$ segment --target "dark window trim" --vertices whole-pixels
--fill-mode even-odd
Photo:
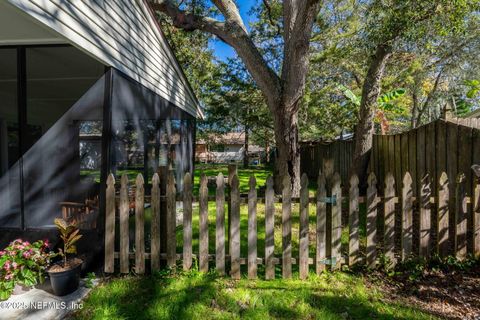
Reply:
[[[20,202],[21,224],[21,229],[24,230],[26,226],[25,221],[24,184],[23,173],[23,155],[26,150],[26,143],[25,134],[27,130],[27,98],[26,77],[26,52],[25,47],[18,47],[17,49],[17,107],[19,126],[19,153],[20,187]]]

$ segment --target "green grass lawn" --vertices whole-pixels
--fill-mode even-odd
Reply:
[[[261,166],[256,167],[244,168],[239,165],[237,170],[238,174],[240,189],[240,193],[247,193],[249,189],[249,182],[251,175],[255,176],[257,184],[257,188],[265,186],[268,176],[274,174],[270,168]],[[200,181],[200,177],[202,173],[209,177],[217,176],[220,172],[226,177],[228,177],[228,165],[217,164],[195,164],[194,185],[194,194],[198,194],[198,192]],[[215,188],[210,188],[209,191],[210,194],[215,194]]]
[[[145,277],[128,276],[113,279],[95,288],[84,302],[84,308],[73,316],[74,319],[236,319],[249,319],[438,319],[433,316],[412,308],[400,301],[392,302],[384,298],[379,288],[367,282],[361,275],[353,275],[341,272],[323,274],[318,276],[312,273],[307,281],[278,279],[273,281],[258,280],[254,281],[245,279],[235,281],[217,276],[213,273],[204,274],[194,271],[173,275],[165,272]]]
[[[254,281],[245,279],[246,266],[242,265],[243,280],[234,281],[226,277],[219,277],[213,272],[205,274],[195,271],[174,273],[166,271],[152,275],[139,277],[133,275],[112,278],[94,290],[84,304],[84,309],[75,314],[74,318],[79,319],[233,319],[241,318],[252,319],[435,319],[434,317],[399,302],[392,302],[384,297],[379,287],[366,280],[362,274],[354,274],[343,272],[328,272],[318,276],[313,273],[313,265],[308,281],[298,281],[298,266],[293,266],[294,280],[281,280],[281,267],[277,264],[276,271],[277,280],[269,281],[264,280],[264,267],[259,265],[258,275],[259,279]],[[258,256],[264,257],[265,227],[264,204],[259,203],[257,211],[258,245]],[[298,258],[299,222],[299,204],[294,204],[292,210],[292,256]],[[241,205],[241,257],[247,257],[247,242],[248,214],[246,205]],[[248,190],[248,179],[251,174],[255,174],[260,183],[264,183],[269,173],[269,170],[238,170],[243,190]],[[275,256],[281,257],[281,205],[277,203],[275,213]],[[209,253],[215,253],[215,202],[209,202]],[[193,214],[193,252],[198,254],[199,223],[198,205],[194,205]],[[314,257],[315,231],[315,208],[312,204],[309,211],[310,231],[310,257]],[[150,250],[149,236],[150,232],[151,211],[147,207],[145,215],[146,252]],[[206,174],[214,176],[220,171],[227,173],[226,165],[204,168]],[[182,252],[183,242],[183,227],[179,226],[176,232],[178,253]],[[342,244],[345,249],[348,245],[348,231],[346,227],[342,235]],[[365,227],[362,223],[360,232],[362,240],[365,236]],[[130,246],[134,250],[134,240],[131,236]],[[134,228],[134,217],[131,216],[131,228]],[[200,174],[197,170],[195,177],[197,182]],[[209,269],[215,269],[212,261]],[[361,211],[363,216],[365,211],[362,206]]]

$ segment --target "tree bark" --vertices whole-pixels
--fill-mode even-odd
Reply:
[[[243,162],[243,166],[245,169],[248,168],[249,164],[249,155],[248,151],[249,147],[249,130],[248,125],[245,125],[245,130],[244,147]]]
[[[300,159],[298,131],[298,113],[285,111],[274,115],[274,120],[275,124],[274,128],[277,150],[277,157],[275,160],[275,165],[274,184],[276,193],[281,193],[282,187],[282,179],[287,173],[290,177],[292,186],[292,194],[298,195],[300,190]]]
[[[251,38],[243,22],[234,0],[211,0],[223,16],[225,21],[186,12],[178,8],[171,0],[150,0],[153,9],[163,12],[172,18],[173,25],[188,31],[201,30],[215,35],[234,49],[255,81],[266,100],[267,105],[274,116],[274,126],[277,149],[275,184],[277,192],[281,189],[281,182],[283,177],[288,174],[292,183],[293,195],[298,197],[300,186],[300,160],[298,140],[298,123],[297,114],[304,91],[309,59],[308,55],[311,35],[314,22],[321,5],[321,1],[315,0],[283,0],[284,44],[284,57],[280,76],[269,66]]]
[[[362,98],[359,113],[359,122],[356,128],[355,137],[355,146],[353,159],[353,163],[351,171],[357,175],[362,184],[366,181],[367,170],[372,146],[374,127],[374,115],[381,89],[381,83],[386,63],[392,51],[389,45],[382,44],[377,47],[375,53],[372,58],[362,89]]]
[[[417,126],[417,119],[419,112],[419,107],[418,94],[416,93],[416,89],[415,89],[412,95],[413,106],[412,111],[411,125],[411,129],[415,129]]]

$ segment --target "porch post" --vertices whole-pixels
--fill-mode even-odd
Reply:
[[[112,134],[111,130],[112,126],[112,98],[113,76],[112,69],[107,66],[105,74],[104,100],[103,107],[103,113],[102,144],[102,160],[100,180],[99,208],[98,227],[97,231],[100,237],[101,246],[100,250],[103,251],[105,243],[104,242],[106,203],[106,183],[108,175],[110,171],[111,164]]]

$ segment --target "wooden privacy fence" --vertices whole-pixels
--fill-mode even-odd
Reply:
[[[348,181],[354,152],[354,140],[338,140],[333,142],[311,142],[313,143],[304,142],[300,144],[300,162],[301,172],[305,172],[310,179],[317,179],[319,171],[321,170],[325,172],[329,170],[334,170],[340,174],[342,181]]]
[[[126,175],[122,176],[120,189],[117,197],[114,175],[108,177],[106,195],[105,272],[112,273],[116,270],[114,261],[118,261],[120,273],[129,273],[132,260],[136,274],[145,274],[145,259],[150,261],[151,270],[158,270],[163,259],[168,267],[175,267],[180,260],[185,271],[191,269],[193,259],[197,257],[200,271],[208,271],[210,260],[220,275],[228,273],[234,279],[239,279],[241,274],[240,265],[247,265],[248,278],[255,279],[258,273],[258,265],[265,265],[265,279],[275,278],[275,265],[281,265],[283,278],[292,278],[292,264],[298,264],[299,276],[302,280],[307,277],[310,264],[318,274],[328,266],[333,270],[338,269],[343,262],[349,265],[365,264],[370,268],[375,268],[382,253],[392,264],[416,256],[428,258],[435,253],[445,256],[453,254],[460,259],[467,258],[467,253],[480,254],[480,184],[476,185],[474,197],[466,196],[464,175],[459,175],[455,182],[449,181],[446,173],[442,173],[438,181],[433,183],[428,176],[422,178],[420,197],[414,197],[412,190],[413,180],[408,171],[401,181],[395,181],[394,174],[388,173],[384,182],[377,181],[374,172],[368,178],[368,188],[366,197],[359,197],[358,179],[355,175],[346,184],[349,188],[348,195],[342,195],[341,180],[339,173],[326,177],[323,173],[319,174],[315,197],[309,197],[308,179],[305,173],[301,179],[301,189],[299,198],[292,197],[289,179],[285,179],[281,199],[274,195],[272,177],[268,178],[264,197],[258,197],[255,177],[250,178],[248,196],[241,198],[238,178],[235,174],[230,183],[230,192],[226,192],[225,177],[220,173],[216,178],[216,196],[208,196],[207,176],[201,175],[198,199],[193,197],[191,174],[185,174],[183,195],[179,200],[183,202],[183,248],[181,253],[176,252],[176,194],[173,172],[168,173],[165,197],[160,193],[158,173],[153,176],[151,191],[151,252],[145,252],[144,222],[145,194],[143,177],[138,175],[135,188],[135,252],[129,248],[129,211],[128,180]],[[257,205],[260,201],[265,203],[265,239],[264,252],[258,252],[257,215]],[[197,255],[192,252],[192,226],[193,202],[198,200],[199,211],[199,249]],[[209,252],[208,222],[208,207],[213,201],[216,207],[215,220],[215,252]],[[298,256],[292,257],[292,214],[299,214],[299,233]],[[274,256],[274,222],[281,220],[281,256]],[[160,214],[166,214],[166,253],[160,253]],[[248,230],[240,230],[240,204],[248,203]],[[225,226],[226,220],[225,201],[230,202],[231,215],[229,241],[226,241]],[[240,232],[248,232],[247,257],[241,257]],[[455,184],[454,211],[450,210],[449,184]],[[115,253],[115,240],[116,220],[119,224],[119,251]],[[309,225],[311,204],[315,207],[315,225]],[[348,243],[342,248],[342,231],[348,227]],[[381,198],[377,192],[377,185],[385,183],[385,194]],[[275,204],[281,202],[281,217],[275,217]],[[402,184],[401,194],[396,193],[395,183]],[[359,206],[363,203],[366,208],[366,215],[361,214]],[[437,194],[432,192],[432,183],[438,184]],[[361,225],[365,225],[366,242],[361,231]],[[315,254],[310,255],[310,246],[315,246]],[[315,241],[310,243],[309,234],[314,234]],[[454,217],[454,225],[450,225],[450,216]],[[415,236],[419,238],[418,245],[414,245]],[[160,205],[161,201],[167,202],[165,207]],[[226,247],[229,242],[230,246],[226,255]],[[473,206],[473,210],[467,210],[467,206]]]

